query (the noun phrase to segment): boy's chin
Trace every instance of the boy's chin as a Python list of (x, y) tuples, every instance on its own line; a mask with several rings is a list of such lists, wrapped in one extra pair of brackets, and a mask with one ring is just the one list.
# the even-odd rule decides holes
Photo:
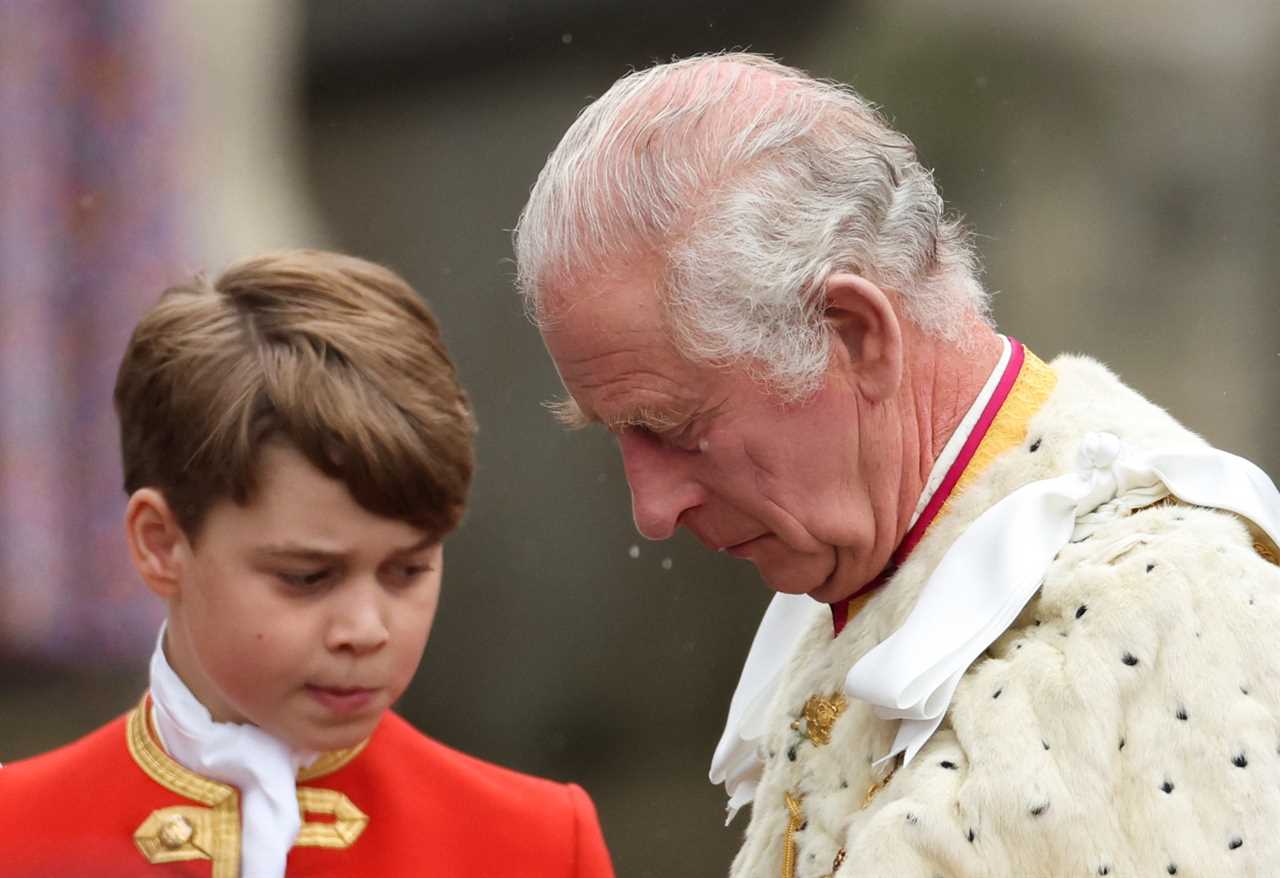
[(376, 716), (356, 722), (345, 723), (340, 726), (306, 729), (295, 735), (283, 736), (292, 749), (317, 752), (328, 752), (348, 749), (362, 743), (372, 734), (385, 711)]

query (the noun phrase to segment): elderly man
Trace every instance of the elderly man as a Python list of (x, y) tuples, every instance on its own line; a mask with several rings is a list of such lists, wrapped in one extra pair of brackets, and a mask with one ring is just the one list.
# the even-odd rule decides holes
[(911, 144), (855, 93), (754, 55), (691, 58), (627, 75), (584, 111), (545, 164), (515, 233), (520, 285), (568, 391), (559, 413), (569, 424), (603, 423), (618, 439), (639, 531), (662, 540), (683, 525), (708, 547), (750, 560), (777, 593), (752, 646), (711, 773), (729, 787), (731, 809), (754, 802), (734, 876), (998, 876), (1275, 874), (1280, 845), (1280, 661), (1272, 639), (1280, 624), (1280, 494), (1250, 463), (1213, 449), (1091, 359), (1064, 356), (1048, 364), (991, 326), (968, 235), (945, 211)]

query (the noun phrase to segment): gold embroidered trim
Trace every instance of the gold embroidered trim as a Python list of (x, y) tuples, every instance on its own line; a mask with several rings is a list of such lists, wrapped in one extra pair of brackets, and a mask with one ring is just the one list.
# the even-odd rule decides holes
[(789, 791), (783, 795), (785, 804), (789, 813), (789, 817), (783, 840), (783, 847), (782, 878), (795, 878), (796, 849), (795, 834), (803, 824), (804, 820), (800, 808), (802, 797), (793, 795)]
[[(209, 807), (177, 806), (155, 810), (134, 833), (135, 843), (149, 864), (204, 859), (212, 860), (211, 878), (239, 878), (241, 853), (241, 824), (237, 789), (198, 775), (173, 760), (153, 736), (148, 721), (148, 695), (129, 715), (126, 725), (127, 746), (132, 758), (147, 775), (165, 789)], [(336, 817), (335, 822), (304, 822), (295, 845), (340, 849), (350, 847), (366, 828), (370, 818), (339, 791), (299, 786), (297, 793), (301, 812)], [(334, 772), (354, 759), (368, 745), (368, 738), (350, 749), (323, 753), (311, 767), (299, 773), (299, 780), (313, 779)]]
[(299, 787), (297, 792), (300, 809), (304, 814), (318, 814), (336, 817), (333, 822), (308, 822), (304, 824), (295, 845), (342, 849), (350, 847), (365, 829), (370, 819), (346, 796), (338, 791), (306, 787)]
[(212, 810), (188, 806), (175, 806), (157, 810), (148, 817), (134, 834), (135, 843), (151, 864), (214, 858), (209, 841), (214, 837)]
[[(155, 812), (139, 827), (134, 837), (136, 845), (149, 862), (171, 862), (152, 858), (159, 853), (151, 842), (152, 838), (163, 847), (158, 832), (177, 815), (192, 823), (193, 833), (188, 843), (192, 849), (203, 852), (212, 862), (212, 878), (239, 878), (241, 850), (241, 832), (237, 792), (233, 787), (199, 776), (175, 762), (151, 736), (147, 716), (147, 696), (129, 715), (126, 727), (128, 749), (134, 760), (147, 775), (167, 790), (209, 806), (209, 810), (167, 808)], [(184, 856), (179, 859), (202, 858), (195, 856)], [(185, 846), (171, 850), (186, 851)]]
[(298, 781), (309, 781), (334, 772), (348, 764), (365, 749), (371, 738), (367, 738), (354, 746), (343, 750), (324, 752), (311, 766), (301, 769), (298, 773)]
[(803, 709), (804, 726), (802, 730), (799, 719), (792, 723), (792, 728), (800, 732), (816, 746), (824, 746), (830, 743), (832, 729), (835, 723), (846, 708), (848, 703), (844, 695), (836, 693), (829, 697), (814, 695), (807, 700)]
[(899, 753), (896, 759), (884, 776), (871, 784), (866, 791), (860, 810), (868, 807), (874, 799), (889, 783), (896, 772), (903, 762), (903, 754)]

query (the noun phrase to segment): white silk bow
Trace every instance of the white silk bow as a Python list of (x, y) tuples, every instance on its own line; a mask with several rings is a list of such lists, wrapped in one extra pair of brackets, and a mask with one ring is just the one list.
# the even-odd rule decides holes
[(889, 757), (902, 753), (909, 762), (941, 723), (965, 669), (1011, 624), (1038, 589), (1051, 562), (1071, 537), (1078, 519), (1119, 497), (1128, 510), (1145, 506), (1170, 494), (1190, 504), (1237, 512), (1280, 543), (1280, 492), (1260, 468), (1240, 457), (1211, 448), (1189, 451), (1146, 451), (1127, 446), (1111, 433), (1090, 433), (1082, 441), (1075, 472), (1020, 487), (980, 515), (953, 544), (923, 586), (916, 604), (902, 626), (861, 658), (846, 675), (845, 693), (869, 703), (880, 718), (901, 720)]

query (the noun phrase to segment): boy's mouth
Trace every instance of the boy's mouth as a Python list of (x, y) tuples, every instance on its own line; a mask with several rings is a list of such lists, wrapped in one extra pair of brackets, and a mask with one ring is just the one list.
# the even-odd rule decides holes
[(332, 712), (341, 714), (354, 713), (364, 709), (380, 690), (371, 688), (349, 687), (324, 687), (311, 684), (307, 684), (305, 688), (308, 693), (323, 706)]

